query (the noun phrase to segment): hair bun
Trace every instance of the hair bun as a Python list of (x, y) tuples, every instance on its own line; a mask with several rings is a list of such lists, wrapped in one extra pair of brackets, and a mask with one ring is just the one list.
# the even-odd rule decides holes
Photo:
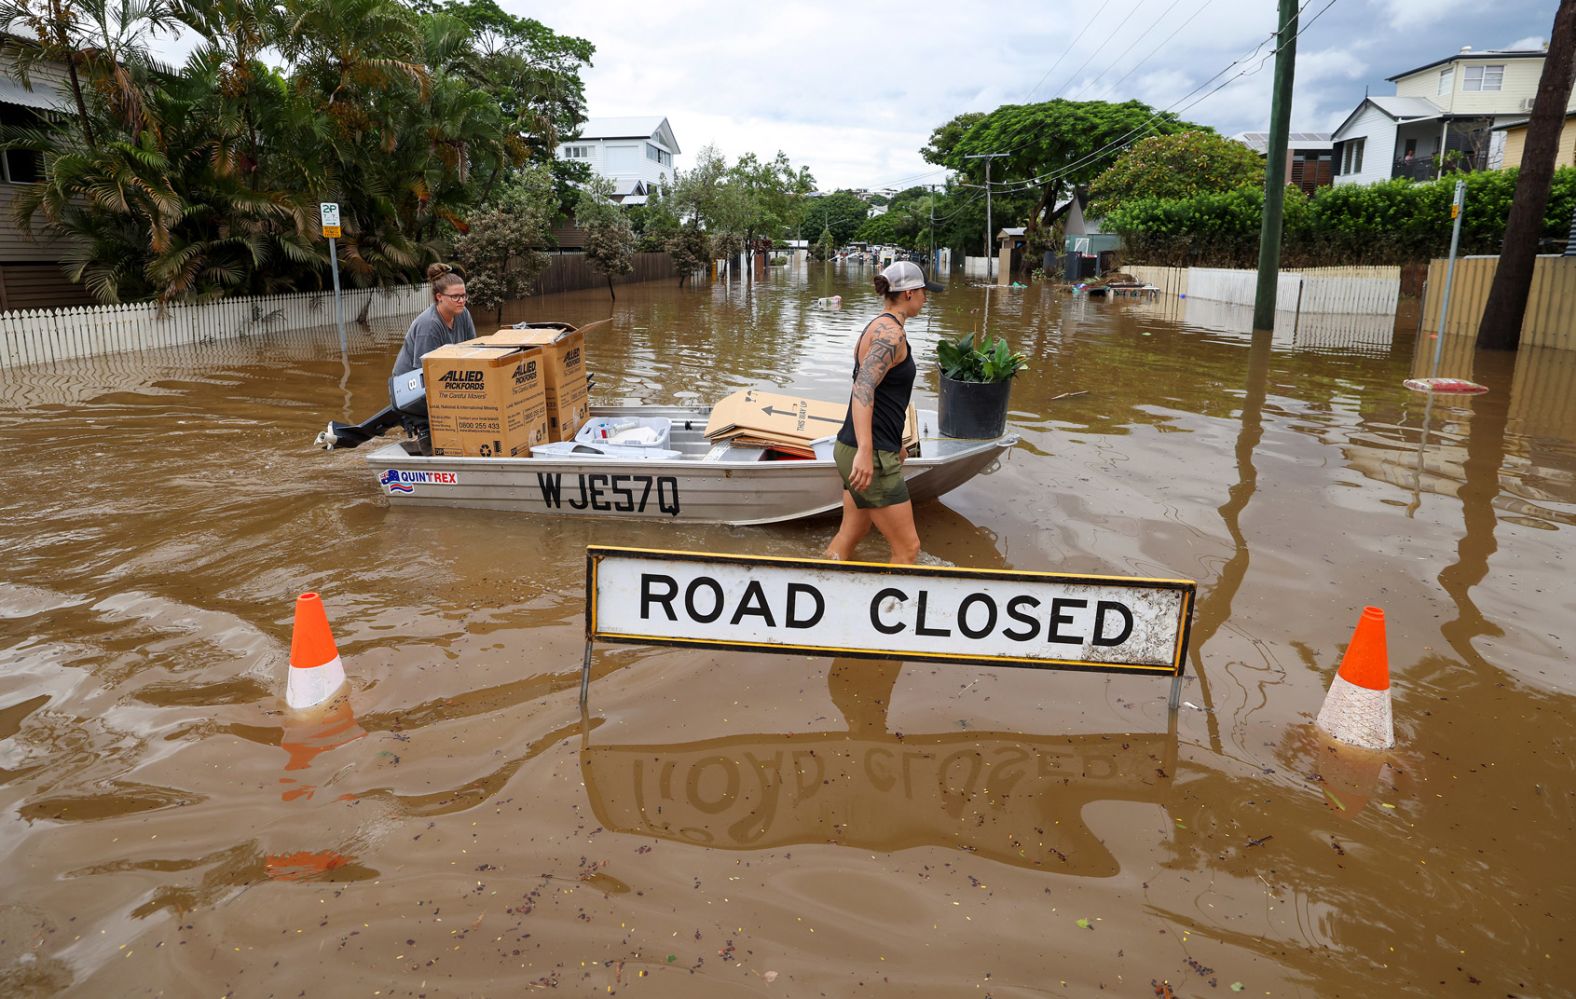
[(449, 264), (441, 262), (430, 264), (426, 271), (426, 277), (429, 282), (451, 272), (454, 268)]
[(885, 296), (889, 294), (890, 286), (890, 282), (884, 274), (877, 274), (874, 278), (874, 286), (877, 293)]

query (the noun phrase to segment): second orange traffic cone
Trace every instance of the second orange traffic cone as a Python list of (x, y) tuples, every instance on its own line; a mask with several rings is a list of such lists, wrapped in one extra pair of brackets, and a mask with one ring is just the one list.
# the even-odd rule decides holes
[(322, 603), (317, 593), (305, 593), (297, 597), (286, 692), (286, 700), (291, 708), (300, 709), (312, 707), (329, 699), (347, 680)]
[(1337, 740), (1368, 749), (1387, 749), (1395, 745), (1383, 610), (1369, 606), (1363, 611), (1316, 722), (1319, 728)]

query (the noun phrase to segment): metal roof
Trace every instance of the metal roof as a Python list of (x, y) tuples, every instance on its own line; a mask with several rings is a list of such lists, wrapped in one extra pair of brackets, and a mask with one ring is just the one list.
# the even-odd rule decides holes
[[(1288, 144), (1300, 148), (1328, 148), (1333, 145), (1332, 134), (1325, 132), (1289, 132), (1288, 137)], [(1269, 136), (1269, 132), (1243, 132), (1228, 137), (1262, 154), (1267, 153)]]
[(580, 129), (579, 139), (628, 139), (633, 138), (648, 139), (656, 137), (675, 154), (681, 153), (666, 117), (657, 116), (613, 117), (588, 119)]
[(24, 88), (20, 82), (8, 77), (0, 76), (0, 102), (43, 110), (58, 111), (68, 110), (70, 106), (69, 101), (64, 93), (45, 81), (34, 78), (31, 89)]
[(1533, 58), (1546, 58), (1548, 52), (1541, 50), (1477, 50), (1461, 51), (1423, 65), (1386, 78), (1387, 82), (1393, 82), (1444, 64), (1461, 60), (1485, 59), (1494, 60)]

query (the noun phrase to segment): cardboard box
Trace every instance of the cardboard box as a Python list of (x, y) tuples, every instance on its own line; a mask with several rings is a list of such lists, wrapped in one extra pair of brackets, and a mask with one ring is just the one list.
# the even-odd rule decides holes
[(497, 349), (526, 347), (538, 349), (543, 359), (549, 441), (573, 440), (575, 434), (589, 417), (589, 397), (585, 351), (585, 331), (566, 324), (543, 324), (532, 328), (506, 328), (492, 334), (469, 340), (465, 344)]
[(425, 355), (422, 361), (434, 455), (490, 457), (530, 456), (530, 448), (548, 442), (544, 359), (540, 350), (520, 348), (506, 349), (460, 345), (441, 347)]

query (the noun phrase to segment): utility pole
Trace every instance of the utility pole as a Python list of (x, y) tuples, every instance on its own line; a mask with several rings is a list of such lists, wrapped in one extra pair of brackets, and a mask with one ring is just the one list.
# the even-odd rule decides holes
[[(986, 262), (987, 280), (993, 277), (991, 263), (994, 258), (991, 252), (992, 228), (991, 186), (990, 181), (991, 160), (1009, 155), (1003, 152), (965, 155), (964, 159), (985, 159), (985, 188), (987, 203), (987, 225), (985, 235), (984, 253)], [(1283, 5), (1290, 0), (1282, 0)]]
[(1265, 191), (1253, 326), (1257, 330), (1274, 330), (1277, 287), (1280, 264), (1289, 126), (1295, 65), (1295, 47), (1298, 30), (1298, 6), (1296, 0), (1279, 0), (1279, 20), (1267, 155)]
[[(930, 272), (933, 276), (937, 268), (937, 263), (934, 236), (935, 207), (934, 203), (935, 193), (935, 185), (930, 185), (931, 195), (929, 209)], [(1576, 222), (1573, 222), (1573, 232), (1576, 232)], [(1571, 252), (1576, 256), (1576, 247)]]

